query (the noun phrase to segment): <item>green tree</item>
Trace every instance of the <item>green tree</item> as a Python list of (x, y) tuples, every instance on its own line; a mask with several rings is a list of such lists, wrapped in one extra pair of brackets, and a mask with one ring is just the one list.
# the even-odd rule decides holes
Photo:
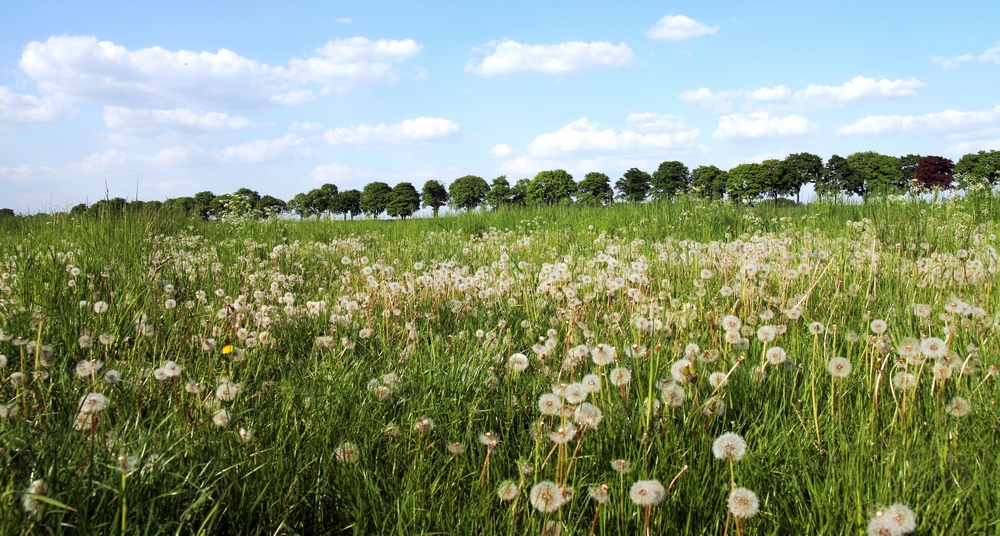
[(883, 195), (896, 193), (902, 190), (906, 185), (899, 158), (870, 151), (853, 153), (847, 157), (847, 161), (853, 173), (857, 174), (862, 184), (861, 192), (862, 198), (871, 195)]
[(423, 207), (428, 207), (432, 208), (433, 216), (437, 218), (440, 207), (445, 206), (449, 198), (447, 189), (438, 180), (427, 180), (423, 186), (422, 191), (422, 195)]
[(457, 210), (461, 209), (470, 210), (474, 209), (483, 203), (489, 190), (489, 186), (483, 178), (472, 175), (467, 175), (457, 179), (449, 186), (450, 205)]
[(360, 198), (360, 208), (362, 212), (373, 218), (376, 218), (385, 211), (387, 206), (391, 199), (392, 188), (388, 184), (379, 181), (375, 181), (366, 185), (362, 191)]
[(766, 165), (759, 163), (747, 163), (738, 165), (728, 171), (726, 189), (730, 200), (737, 203), (752, 202), (764, 195), (772, 175), (772, 171)]
[(955, 166), (954, 173), (959, 182), (960, 187), (965, 188), (979, 182), (984, 182), (992, 186), (1000, 182), (1000, 150), (993, 150), (987, 151), (983, 150), (976, 153), (970, 153), (963, 156)]
[(287, 204), (282, 200), (269, 195), (264, 195), (258, 200), (255, 208), (265, 217), (277, 216), (283, 213), (287, 210)]
[(334, 199), (334, 204), (331, 210), (334, 214), (343, 214), (345, 221), (349, 215), (352, 221), (356, 215), (362, 214), (361, 203), (362, 192), (355, 189), (350, 189), (339, 193)]
[(821, 197), (834, 196), (843, 193), (861, 195), (863, 191), (863, 181), (851, 168), (849, 162), (841, 156), (834, 154), (829, 158), (824, 167), (823, 173), (815, 185), (816, 194)]
[(421, 196), (410, 182), (400, 182), (392, 189), (391, 198), (386, 208), (387, 214), (391, 217), (399, 217), (405, 220), (420, 208)]
[(525, 206), (527, 202), (527, 195), (528, 187), (530, 183), (530, 179), (526, 178), (522, 178), (517, 181), (511, 189), (511, 194), (510, 201), (511, 205), (520, 206)]
[(606, 174), (598, 172), (589, 172), (577, 186), (577, 202), (586, 205), (597, 206), (606, 205), (612, 202), (614, 193), (610, 183), (610, 179)]
[(692, 171), (691, 182), (691, 190), (700, 197), (708, 199), (722, 199), (726, 192), (727, 176), (727, 172), (713, 165), (701, 166)]
[(329, 183), (325, 183), (318, 189), (310, 191), (311, 208), (315, 214), (332, 213), (336, 202), (336, 198), (339, 194), (339, 190), (337, 186)]
[(783, 182), (786, 184), (790, 194), (794, 193), (797, 204), (800, 200), (800, 192), (803, 185), (810, 183), (817, 184), (821, 179), (823, 172), (823, 161), (821, 157), (812, 153), (803, 152), (788, 155), (782, 163)]
[(505, 175), (501, 175), (493, 180), (487, 193), (485, 199), (486, 204), (495, 210), (502, 206), (510, 204), (510, 200), (512, 193), (510, 184)]
[(619, 199), (633, 203), (638, 203), (645, 200), (651, 187), (651, 178), (649, 174), (636, 168), (630, 168), (624, 173), (623, 177), (616, 181), (615, 188), (619, 194)]
[(196, 209), (200, 218), (207, 221), (207, 220), (214, 215), (212, 212), (212, 204), (215, 199), (215, 194), (210, 191), (203, 191), (195, 194), (194, 198), (196, 205)]
[(901, 172), (903, 176), (902, 180), (904, 184), (911, 183), (914, 179), (914, 174), (922, 158), (921, 155), (912, 154), (908, 154), (899, 158)]
[(571, 174), (564, 170), (559, 169), (555, 170), (540, 171), (527, 185), (526, 194), (526, 203), (530, 205), (544, 205), (567, 204), (571, 203), (576, 189), (576, 184)]
[(672, 200), (677, 194), (686, 190), (691, 182), (691, 175), (688, 167), (679, 161), (665, 161), (660, 163), (657, 169), (651, 176), (650, 184), (653, 198), (657, 200)]
[(287, 204), (287, 209), (292, 213), (298, 215), (301, 220), (312, 215), (309, 200), (309, 193), (297, 193)]

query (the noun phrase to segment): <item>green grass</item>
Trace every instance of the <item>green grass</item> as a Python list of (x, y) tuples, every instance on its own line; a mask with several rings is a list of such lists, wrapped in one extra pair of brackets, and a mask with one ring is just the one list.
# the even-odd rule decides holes
[[(682, 199), (672, 204), (524, 209), (402, 221), (291, 221), (200, 223), (140, 215), (99, 219), (40, 216), (0, 220), (0, 353), (8, 359), (1, 378), (0, 457), (5, 468), (0, 506), (0, 534), (540, 534), (553, 524), (572, 534), (643, 534), (698, 534), (863, 534), (872, 516), (897, 502), (916, 512), (918, 534), (999, 534), (1000, 414), (996, 411), (999, 313), (997, 196), (943, 201), (870, 200), (865, 204), (816, 203), (803, 207), (744, 207)], [(538, 397), (593, 372), (602, 376), (602, 389), (586, 398), (604, 417), (564, 445), (553, 444), (548, 432), (573, 421), (540, 414)], [(720, 357), (711, 363), (695, 358), (683, 405), (661, 408), (660, 384), (691, 343)], [(934, 360), (908, 365), (896, 350), (906, 337), (946, 339), (952, 377), (934, 382)], [(725, 505), (733, 482), (757, 493), (760, 512), (737, 527)], [(571, 499), (549, 514), (532, 507), (528, 491), (542, 480), (573, 490)], [(574, 369), (562, 368), (573, 347), (616, 346), (618, 364), (598, 367), (587, 356)], [(712, 442), (725, 431), (741, 434), (748, 454), (732, 466), (713, 457)], [(670, 488), (662, 502), (649, 510), (628, 499), (633, 482), (653, 479)], [(107, 406), (75, 430), (80, 398), (94, 391), (107, 396)], [(733, 314), (749, 325), (744, 346), (727, 343), (719, 320)], [(45, 483), (38, 514), (24, 509), (24, 492), (38, 478)], [(854, 371), (834, 382), (825, 365), (835, 355), (849, 358)], [(218, 401), (214, 392), (224, 377), (242, 387), (234, 400)], [(789, 361), (761, 369), (766, 347), (784, 347)], [(400, 380), (383, 399), (368, 386), (391, 372)], [(755, 334), (761, 325), (784, 325), (786, 330), (767, 346)], [(891, 379), (904, 370), (917, 376), (917, 388), (904, 394)], [(514, 501), (501, 501), (496, 490), (507, 479), (522, 487)], [(607, 375), (617, 365), (631, 370), (631, 382), (616, 388)], [(169, 360), (181, 365), (180, 376), (158, 380), (153, 372)], [(512, 373), (506, 362), (516, 351), (529, 355), (529, 369)], [(961, 418), (947, 411), (955, 396), (967, 399), (973, 411)], [(99, 372), (80, 378), (75, 368), (84, 359), (104, 362)], [(607, 484), (610, 499), (598, 508), (587, 488)], [(728, 382), (713, 394), (709, 374), (731, 371)], [(871, 339), (874, 319), (887, 321), (886, 340)], [(337, 457), (345, 441), (356, 445), (356, 463)], [(717, 400), (726, 404), (722, 415), (705, 415), (705, 406)], [(488, 431), (500, 440), (492, 451), (478, 441)], [(631, 473), (615, 473), (611, 461), (631, 461)], [(102, 375), (120, 370), (122, 382), (108, 385)], [(914, 315), (914, 303), (931, 306), (928, 318)], [(946, 312), (955, 299), (970, 306), (966, 312)], [(418, 433), (413, 425), (426, 417), (434, 427)], [(213, 422), (219, 410), (229, 412), (225, 427)], [(202, 383), (202, 393), (187, 392), (188, 381)], [(624, 350), (641, 345), (649, 353), (632, 356)], [(457, 442), (467, 450), (453, 455), (446, 446)], [(98, 300), (110, 304), (106, 313), (93, 312)], [(828, 328), (818, 335), (809, 331), (814, 321)], [(785, 315), (798, 303), (801, 318)]]

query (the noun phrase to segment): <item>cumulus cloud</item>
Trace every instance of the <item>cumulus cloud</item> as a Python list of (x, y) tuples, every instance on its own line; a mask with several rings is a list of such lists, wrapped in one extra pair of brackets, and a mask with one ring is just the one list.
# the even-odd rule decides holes
[(682, 130), (685, 128), (681, 117), (670, 114), (660, 114), (649, 112), (644, 113), (632, 113), (627, 117), (626, 122), (630, 129), (645, 132), (672, 132)]
[(930, 61), (939, 65), (945, 69), (956, 68), (961, 63), (967, 62), (976, 59), (971, 53), (950, 58), (946, 58), (938, 56), (933, 56), (929, 57)]
[(0, 177), (15, 182), (25, 181), (34, 177), (40, 172), (46, 172), (51, 171), (51, 168), (44, 166), (38, 167), (27, 164), (22, 164), (15, 166), (0, 166)]
[(995, 135), (1000, 127), (1000, 105), (992, 109), (979, 111), (958, 111), (950, 109), (942, 112), (930, 113), (919, 116), (907, 115), (874, 115), (863, 118), (853, 123), (839, 127), (836, 131), (837, 136), (854, 136), (858, 135), (879, 136), (897, 136), (918, 137), (944, 135), (975, 135), (986, 136)]
[(364, 124), (338, 128), (327, 131), (323, 137), (326, 142), (335, 146), (344, 146), (365, 147), (389, 145), (422, 145), (451, 138), (458, 133), (458, 124), (443, 118), (420, 117), (413, 119), (408, 119), (396, 124), (371, 126)]
[(513, 151), (512, 147), (507, 144), (497, 144), (490, 151), (491, 155), (497, 158), (504, 158), (510, 155)]
[(79, 161), (72, 163), (70, 167), (77, 168), (86, 172), (103, 172), (120, 167), (126, 163), (127, 157), (121, 150), (111, 148), (101, 152), (95, 152)]
[(694, 104), (713, 113), (726, 113), (738, 108), (747, 111), (766, 106), (812, 109), (839, 106), (894, 99), (908, 98), (918, 95), (917, 90), (927, 85), (917, 78), (890, 80), (884, 78), (880, 80), (858, 76), (838, 86), (820, 85), (810, 85), (803, 89), (794, 92), (785, 86), (765, 87), (754, 90), (744, 90), (714, 92), (704, 87), (694, 90), (683, 91), (679, 96), (681, 100)]
[(103, 117), (105, 124), (108, 128), (142, 128), (159, 127), (194, 132), (206, 132), (232, 130), (246, 130), (266, 125), (254, 122), (244, 117), (232, 116), (218, 112), (207, 112), (194, 108), (184, 108), (161, 110), (135, 109), (114, 106), (104, 106)]
[(742, 140), (795, 137), (807, 134), (810, 128), (808, 120), (804, 117), (796, 115), (792, 115), (785, 117), (772, 117), (769, 113), (761, 111), (743, 115), (739, 113), (720, 117), (718, 123), (718, 127), (713, 135), (716, 139), (727, 140)]
[(350, 24), (352, 21), (352, 19), (348, 17), (341, 17), (343, 18), (339, 18), (335, 19), (335, 22), (342, 24)]
[(539, 45), (523, 44), (508, 39), (500, 43), (487, 46), (487, 55), (478, 62), (471, 60), (465, 65), (465, 71), (489, 78), (511, 78), (522, 74), (537, 73), (561, 76), (566, 75), (576, 75), (603, 69), (628, 66), (636, 61), (633, 51), (624, 43), (613, 45), (608, 42), (594, 42), (588, 43), (576, 41), (550, 45)]
[(659, 40), (676, 41), (685, 40), (705, 35), (715, 34), (720, 28), (718, 25), (710, 27), (700, 22), (683, 15), (676, 15), (670, 14), (660, 19), (655, 26), (648, 31), (646, 35), (653, 39)]
[(377, 82), (390, 83), (397, 79), (394, 64), (413, 58), (422, 48), (413, 41), (370, 40), (362, 37), (331, 41), (315, 50), (315, 55), (305, 59), (293, 58), (287, 66), (270, 66), (223, 48), (217, 52), (172, 51), (159, 47), (131, 50), (108, 41), (98, 41), (94, 36), (52, 36), (46, 42), (33, 41), (24, 48), (19, 64), (22, 70), (35, 81), (43, 92), (76, 100), (133, 108), (162, 109), (199, 106), (236, 108), (298, 105), (314, 97), (312, 90), (302, 86), (317, 84), (324, 93), (335, 92), (342, 93)]
[(203, 148), (195, 145), (175, 145), (162, 148), (157, 154), (151, 157), (139, 157), (140, 160), (152, 164), (173, 167), (177, 167), (203, 165), (207, 165), (212, 163), (210, 156)]
[(43, 126), (60, 120), (71, 114), (72, 110), (68, 102), (55, 96), (48, 95), (40, 97), (15, 93), (5, 86), (0, 86), (0, 128), (12, 128), (17, 129)]
[(289, 133), (286, 137), (267, 140), (256, 140), (224, 148), (217, 153), (217, 159), (223, 162), (233, 162), (256, 163), (292, 160), (297, 157), (303, 157), (313, 155), (313, 150), (305, 146), (306, 140)]
[(652, 150), (684, 150), (691, 149), (701, 132), (695, 129), (671, 133), (667, 132), (658, 132), (640, 133), (629, 130), (617, 132), (611, 129), (600, 129), (600, 125), (584, 117), (554, 132), (538, 135), (529, 146), (529, 154), (534, 157), (547, 157), (570, 153), (634, 153)]
[(316, 131), (321, 130), (324, 128), (322, 124), (310, 122), (293, 122), (291, 126), (291, 130), (304, 131)]
[(1000, 44), (989, 49), (983, 54), (978, 57), (978, 60), (982, 62), (992, 63), (1000, 66)]

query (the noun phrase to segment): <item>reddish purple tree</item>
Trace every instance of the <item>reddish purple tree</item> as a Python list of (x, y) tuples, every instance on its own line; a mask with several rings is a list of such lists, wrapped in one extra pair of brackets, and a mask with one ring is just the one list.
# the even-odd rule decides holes
[(927, 189), (951, 189), (953, 186), (953, 175), (954, 163), (949, 159), (937, 156), (926, 156), (921, 158), (913, 174), (913, 180), (918, 184)]

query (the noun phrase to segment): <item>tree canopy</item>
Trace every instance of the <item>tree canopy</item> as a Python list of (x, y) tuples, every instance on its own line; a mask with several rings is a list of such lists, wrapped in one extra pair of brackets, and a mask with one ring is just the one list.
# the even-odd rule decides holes
[(374, 218), (385, 212), (388, 205), (391, 200), (392, 188), (384, 182), (377, 181), (367, 184), (361, 192), (360, 199), (360, 208), (362, 212)]
[(619, 193), (619, 198), (625, 201), (633, 203), (638, 203), (645, 200), (651, 187), (651, 178), (649, 174), (637, 168), (630, 168), (624, 174), (615, 184), (615, 188)]
[(450, 199), (450, 203), (453, 208), (458, 209), (472, 210), (476, 208), (484, 201), (489, 190), (489, 186), (483, 178), (472, 175), (467, 175), (455, 180), (449, 188)]
[(687, 190), (691, 180), (689, 168), (680, 161), (665, 161), (660, 163), (656, 171), (652, 174), (650, 179), (651, 191), (654, 199), (661, 200), (665, 199), (672, 200), (677, 194)]
[(421, 194), (424, 208), (428, 207), (432, 208), (433, 216), (437, 218), (440, 207), (445, 206), (449, 199), (448, 190), (438, 181), (433, 179), (425, 182)]
[(577, 202), (586, 205), (606, 205), (612, 201), (614, 193), (610, 184), (610, 179), (606, 174), (598, 172), (589, 172), (577, 186)]

